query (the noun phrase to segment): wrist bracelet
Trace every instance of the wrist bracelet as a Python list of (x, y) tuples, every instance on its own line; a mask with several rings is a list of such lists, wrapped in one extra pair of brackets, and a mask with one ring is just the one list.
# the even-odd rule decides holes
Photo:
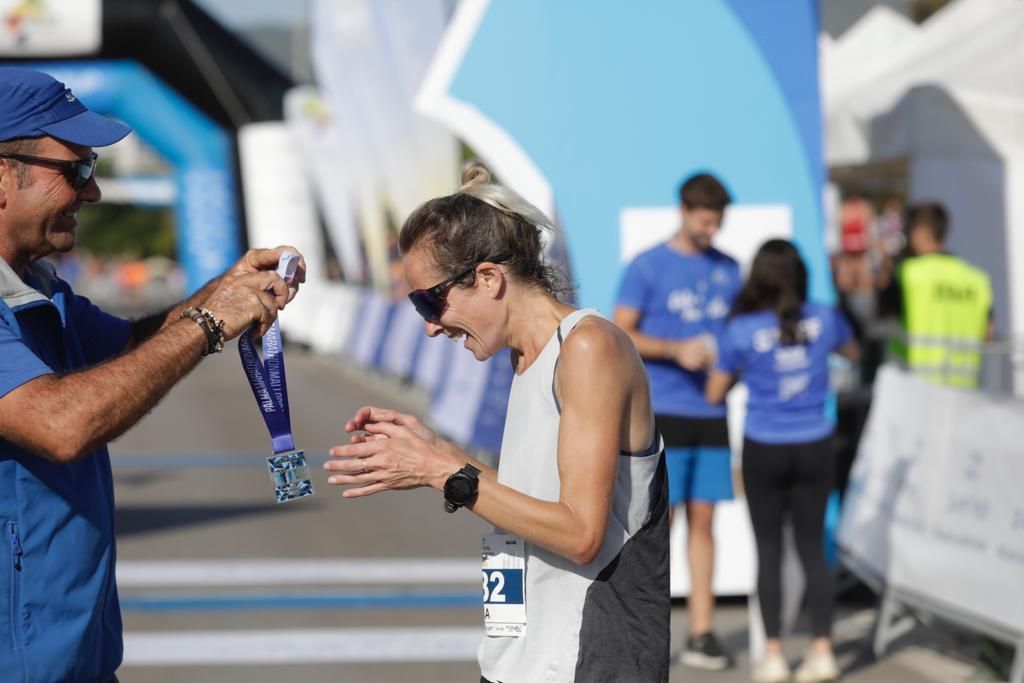
[(218, 321), (209, 309), (197, 307), (190, 307), (181, 313), (181, 318), (188, 318), (194, 321), (203, 331), (207, 342), (207, 348), (202, 352), (203, 356), (221, 352), (224, 344), (223, 321)]

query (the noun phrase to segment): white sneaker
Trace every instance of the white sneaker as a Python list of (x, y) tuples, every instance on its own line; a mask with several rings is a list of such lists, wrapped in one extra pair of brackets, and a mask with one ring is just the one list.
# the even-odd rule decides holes
[(808, 654), (796, 671), (795, 676), (796, 683), (821, 683), (837, 680), (840, 672), (832, 652), (824, 655), (818, 654)]
[(752, 676), (753, 683), (788, 683), (790, 679), (790, 669), (785, 659), (780, 654), (774, 655), (767, 655), (762, 658), (753, 669)]

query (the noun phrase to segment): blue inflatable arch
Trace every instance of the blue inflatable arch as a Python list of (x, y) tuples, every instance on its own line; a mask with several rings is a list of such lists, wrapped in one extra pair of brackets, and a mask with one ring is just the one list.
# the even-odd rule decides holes
[(194, 291), (231, 265), (240, 255), (239, 239), (241, 234), (233, 166), (233, 148), (231, 135), (143, 66), (134, 61), (98, 61), (94, 62), (49, 62), (25, 65), (47, 72), (66, 84), (92, 110), (123, 121), (174, 166), (177, 189), (176, 212), (179, 259), (186, 274), (188, 291)]

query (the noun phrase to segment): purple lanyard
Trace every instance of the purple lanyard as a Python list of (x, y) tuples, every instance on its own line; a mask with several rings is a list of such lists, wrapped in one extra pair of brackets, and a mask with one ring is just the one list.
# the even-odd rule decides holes
[[(242, 364), (254, 396), (261, 411), (271, 437), (273, 452), (277, 454), (295, 449), (290, 423), (290, 416), (285, 368), (279, 323), (276, 319), (262, 340), (263, 360), (259, 355), (251, 336), (251, 330), (242, 333), (239, 338), (238, 349)], [(285, 253), (281, 258), (277, 271), (286, 281), (293, 277), (298, 261), (297, 254)]]

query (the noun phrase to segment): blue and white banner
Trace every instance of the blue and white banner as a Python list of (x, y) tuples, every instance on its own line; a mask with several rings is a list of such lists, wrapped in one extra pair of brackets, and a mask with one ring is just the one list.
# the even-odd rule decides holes
[(359, 321), (349, 329), (344, 351), (346, 356), (364, 368), (375, 368), (380, 348), (382, 347), (386, 330), (394, 305), (388, 296), (376, 290), (365, 289), (362, 293), (355, 318)]
[(508, 350), (502, 351), (487, 361), (482, 363), (476, 360), (472, 353), (457, 345), (446, 367), (445, 380), (434, 397), (431, 408), (431, 423), (443, 434), (460, 443), (487, 450), (495, 454), (499, 452), (512, 376), (512, 370)]
[(384, 372), (405, 379), (412, 378), (418, 348), (428, 338), (424, 333), (424, 322), (411, 303), (406, 298), (395, 303), (394, 310), (387, 329), (381, 351), (381, 368)]
[(444, 380), (447, 366), (453, 353), (457, 352), (457, 347), (446, 337), (442, 335), (435, 337), (428, 337), (424, 335), (423, 340), (418, 347), (413, 364), (413, 379), (416, 385), (421, 387), (427, 391), (429, 395), (434, 396)]

